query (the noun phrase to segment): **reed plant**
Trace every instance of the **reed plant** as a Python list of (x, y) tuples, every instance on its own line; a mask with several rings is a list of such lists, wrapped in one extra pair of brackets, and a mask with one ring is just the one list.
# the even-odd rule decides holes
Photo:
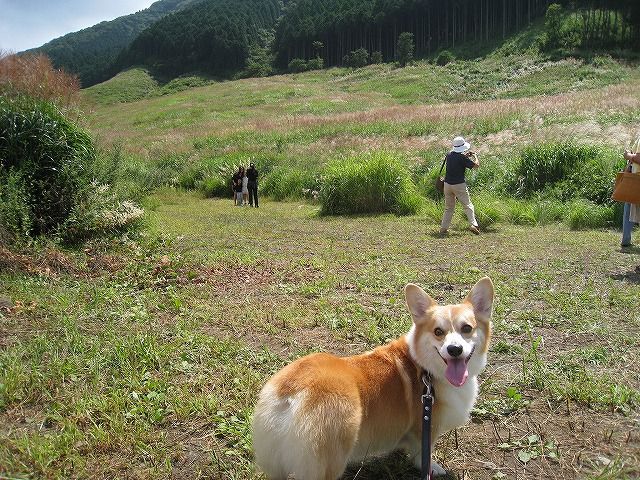
[(423, 197), (419, 194), (406, 166), (399, 157), (392, 153), (381, 151), (335, 161), (328, 165), (323, 178), (321, 193), (321, 214), (333, 214), (394, 213), (400, 215), (416, 214), (424, 203)]

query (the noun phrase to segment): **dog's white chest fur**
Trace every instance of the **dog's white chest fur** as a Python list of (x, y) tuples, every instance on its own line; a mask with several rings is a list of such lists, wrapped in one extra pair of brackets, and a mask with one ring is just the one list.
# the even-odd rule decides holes
[(464, 424), (469, 420), (471, 411), (475, 403), (478, 391), (478, 382), (476, 377), (471, 377), (462, 387), (453, 387), (446, 382), (440, 381), (434, 383), (434, 387), (438, 414), (434, 419), (435, 435), (435, 440), (439, 436), (447, 432)]

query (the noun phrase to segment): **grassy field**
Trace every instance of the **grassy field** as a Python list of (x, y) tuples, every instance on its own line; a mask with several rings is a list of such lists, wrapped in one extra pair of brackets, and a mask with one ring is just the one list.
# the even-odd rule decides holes
[[(0, 247), (0, 478), (94, 478), (259, 479), (251, 455), (250, 418), (258, 390), (268, 376), (289, 361), (309, 352), (360, 353), (405, 333), (411, 324), (401, 293), (406, 282), (418, 283), (440, 302), (458, 302), (481, 276), (489, 275), (496, 285), (495, 333), (473, 422), (440, 441), (435, 454), (456, 479), (628, 479), (640, 477), (640, 292), (640, 248), (619, 250), (620, 232), (606, 229), (573, 231), (563, 225), (517, 226), (509, 223), (529, 223), (530, 209), (546, 210), (545, 202), (506, 206), (525, 220), (493, 224), (478, 237), (469, 235), (460, 212), (447, 239), (437, 235), (441, 207), (435, 204), (413, 216), (321, 217), (314, 202), (261, 202), (261, 209), (233, 208), (230, 199), (214, 200), (167, 188), (144, 199), (148, 222), (140, 231), (66, 250), (43, 245), (26, 255)], [(246, 163), (252, 158), (264, 172), (280, 167), (313, 173), (344, 156), (384, 150), (409, 163), (437, 162), (453, 136), (465, 133), (482, 155), (485, 171), (500, 171), (499, 159), (522, 146), (567, 139), (622, 149), (637, 135), (640, 107), (640, 69), (608, 58), (551, 61), (528, 53), (434, 66), (422, 61), (403, 69), (385, 65), (213, 83), (208, 79), (189, 76), (166, 84), (137, 68), (82, 92), (88, 126), (104, 152), (119, 144), (119, 155), (169, 171), (174, 158), (194, 165), (221, 158)], [(418, 474), (399, 454), (350, 469), (343, 480), (418, 479)], [(497, 209), (491, 192), (472, 191), (480, 213)]]
[[(139, 238), (123, 238), (116, 242), (92, 242), (79, 252), (44, 251), (38, 259), (14, 256), (0, 263), (0, 294), (14, 303), (0, 310), (0, 478), (260, 478), (252, 464), (249, 421), (261, 382), (286, 362), (314, 350), (354, 355), (405, 333), (410, 325), (401, 290), (408, 281), (419, 283), (439, 302), (458, 302), (477, 279), (488, 274), (496, 284), (495, 333), (473, 422), (440, 441), (435, 454), (456, 479), (559, 478), (625, 479), (639, 476), (640, 346), (640, 275), (633, 270), (640, 262), (640, 250), (617, 251), (618, 233), (606, 231), (574, 232), (559, 226), (542, 228), (504, 227), (476, 238), (465, 233), (461, 218), (447, 239), (437, 238), (437, 226), (420, 216), (398, 218), (393, 216), (320, 218), (314, 205), (266, 202), (258, 209), (232, 207), (230, 200), (204, 200), (196, 196), (167, 190), (152, 197), (149, 227)], [(344, 479), (416, 479), (418, 474), (398, 455), (348, 471)]]
[(637, 67), (616, 62), (607, 57), (598, 57), (591, 63), (569, 59), (554, 62), (523, 54), (506, 57), (490, 57), (477, 61), (460, 61), (441, 67), (423, 62), (401, 69), (385, 64), (355, 70), (334, 68), (318, 72), (222, 82), (164, 95), (161, 89), (153, 90), (151, 96), (134, 102), (121, 103), (121, 92), (145, 91), (153, 80), (143, 71), (131, 70), (109, 81), (86, 90), (84, 96), (90, 111), (90, 126), (104, 145), (119, 143), (129, 152), (144, 158), (153, 158), (170, 153), (185, 155), (195, 162), (215, 156), (259, 157), (264, 164), (306, 165), (316, 167), (336, 156), (366, 150), (385, 148), (397, 150), (411, 157), (429, 156), (444, 149), (454, 133), (462, 132), (469, 137), (483, 154), (496, 153), (539, 141), (574, 139), (580, 142), (602, 142), (619, 147), (631, 141), (640, 118), (640, 73)]

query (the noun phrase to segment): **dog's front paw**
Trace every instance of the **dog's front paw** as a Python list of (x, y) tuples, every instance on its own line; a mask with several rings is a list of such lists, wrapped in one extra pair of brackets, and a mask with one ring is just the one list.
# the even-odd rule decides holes
[(446, 475), (446, 471), (436, 462), (432, 462), (432, 476), (435, 477)]

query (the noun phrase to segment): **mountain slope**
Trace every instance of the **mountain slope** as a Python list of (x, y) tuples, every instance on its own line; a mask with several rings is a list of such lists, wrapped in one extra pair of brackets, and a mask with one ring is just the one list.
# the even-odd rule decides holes
[(45, 53), (56, 67), (78, 75), (84, 87), (98, 83), (107, 79), (117, 72), (113, 71), (113, 63), (121, 51), (125, 48), (145, 29), (168, 14), (177, 12), (202, 0), (159, 0), (147, 8), (136, 13), (120, 17), (110, 21), (106, 21), (80, 31), (68, 34), (53, 40), (40, 47), (28, 50), (23, 53)]
[(160, 20), (141, 33), (131, 44), (118, 61), (118, 67), (125, 68), (140, 64), (152, 67), (167, 74), (176, 75), (195, 70), (200, 70), (219, 75), (223, 75), (244, 67), (250, 47), (258, 42), (264, 32), (274, 29), (281, 11), (281, 4), (279, 0), (206, 0)]

